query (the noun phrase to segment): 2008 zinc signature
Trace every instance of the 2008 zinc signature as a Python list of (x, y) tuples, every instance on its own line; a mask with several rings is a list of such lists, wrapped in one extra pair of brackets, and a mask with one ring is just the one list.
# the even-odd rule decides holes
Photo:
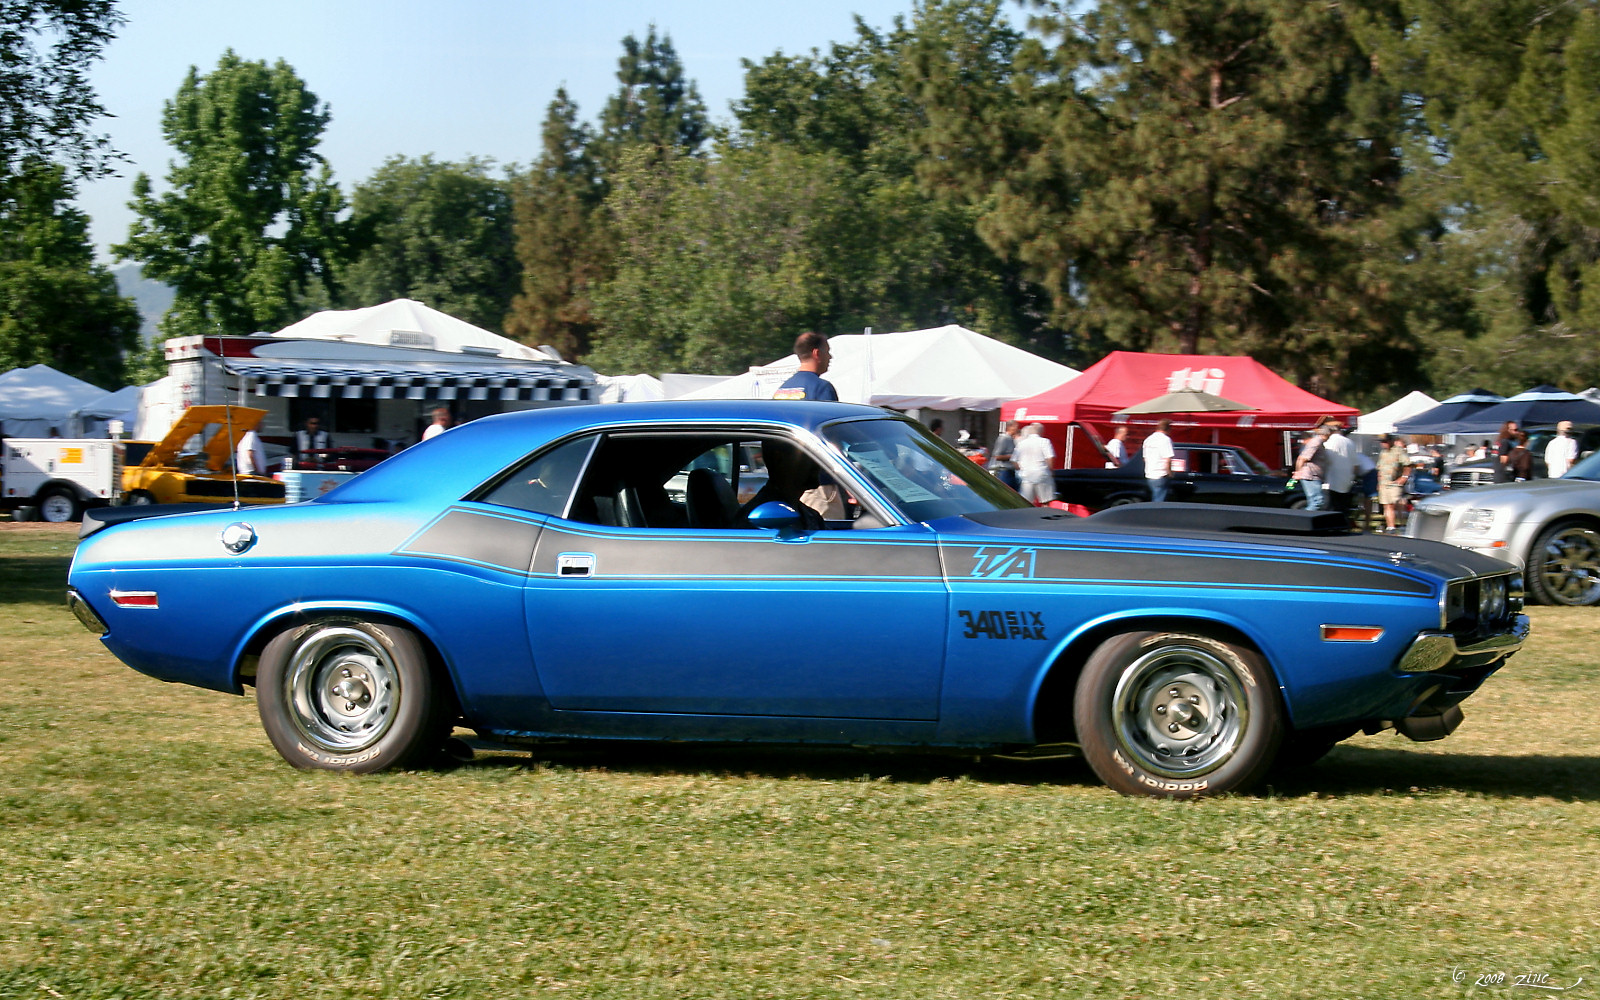
[(1550, 975), (1546, 973), (1527, 972), (1510, 976), (1503, 972), (1492, 972), (1475, 975), (1459, 967), (1454, 967), (1451, 974), (1452, 981), (1459, 983), (1471, 980), (1473, 986), (1492, 987), (1503, 986), (1536, 988), (1557, 991), (1563, 991), (1575, 988), (1583, 982), (1582, 976), (1568, 986), (1557, 985), (1550, 982)]

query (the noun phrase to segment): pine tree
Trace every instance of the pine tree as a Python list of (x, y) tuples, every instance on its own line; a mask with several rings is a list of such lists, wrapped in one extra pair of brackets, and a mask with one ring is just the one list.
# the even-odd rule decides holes
[(527, 343), (552, 346), (573, 361), (588, 354), (596, 323), (592, 310), (592, 293), (609, 272), (610, 239), (600, 207), (602, 195), (597, 166), (590, 151), (592, 140), (589, 129), (578, 120), (578, 109), (562, 88), (550, 105), (542, 128), (543, 150), (533, 169), (517, 180), (514, 225), (516, 257), (521, 267), (521, 290), (514, 298), (504, 324), (508, 335)]
[(1054, 296), (1055, 315), (1089, 345), (1091, 354), (1111, 347), (1252, 354), (1314, 388), (1333, 392), (1372, 375), (1362, 365), (1376, 363), (1393, 378), (1413, 369), (1417, 348), (1391, 303), (1404, 242), (1394, 230), (1400, 193), (1401, 89), (1373, 58), (1377, 38), (1395, 30), (1395, 12), (1382, 0), (1326, 4), (1289, 0), (1102, 0), (1089, 5), (1047, 4), (1032, 24), (1037, 34), (1019, 48), (1010, 93), (976, 93), (952, 85), (967, 64), (924, 56), (929, 153), (948, 162), (941, 179), (982, 209), (979, 230), (998, 253), (1021, 261)]

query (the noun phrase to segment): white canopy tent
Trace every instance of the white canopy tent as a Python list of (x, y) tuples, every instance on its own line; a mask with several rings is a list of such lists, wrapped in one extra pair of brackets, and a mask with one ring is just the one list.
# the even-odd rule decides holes
[(552, 360), (551, 354), (506, 338), (412, 300), (398, 299), (375, 306), (350, 310), (329, 310), (314, 314), (271, 335), (278, 338), (328, 340), (388, 347), (419, 348), (429, 350), (540, 361)]
[(662, 381), (647, 374), (625, 376), (596, 375), (596, 380), (603, 388), (598, 399), (602, 403), (614, 403), (661, 400), (667, 398)]
[(1413, 391), (1397, 401), (1370, 413), (1359, 415), (1353, 433), (1364, 435), (1378, 435), (1394, 433), (1396, 422), (1428, 411), (1439, 405), (1438, 401), (1420, 391)]
[[(903, 409), (992, 410), (1011, 400), (1037, 395), (1076, 377), (1080, 372), (959, 326), (875, 335), (845, 335), (828, 338), (832, 360), (825, 378), (833, 383), (841, 400)], [(688, 399), (737, 398), (770, 398), (779, 386), (798, 369), (799, 361), (794, 355), (682, 396)]]
[(99, 398), (75, 410), (72, 415), (76, 428), (76, 433), (86, 436), (100, 436), (106, 433), (106, 426), (109, 421), (121, 420), (126, 431), (132, 432), (138, 420), (143, 389), (137, 386), (128, 386), (113, 393), (105, 393)]
[(0, 432), (12, 437), (46, 437), (54, 430), (65, 436), (75, 433), (72, 423), (74, 410), (107, 395), (105, 390), (41, 364), (13, 370), (0, 375)]

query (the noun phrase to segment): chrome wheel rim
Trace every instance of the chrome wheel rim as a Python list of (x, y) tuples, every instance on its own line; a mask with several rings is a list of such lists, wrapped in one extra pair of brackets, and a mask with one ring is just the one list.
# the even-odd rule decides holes
[(69, 521), (72, 517), (74, 505), (72, 499), (57, 493), (44, 498), (40, 504), (40, 516), (44, 521), (58, 523)]
[(136, 491), (128, 496), (125, 502), (128, 505), (150, 505), (154, 504), (154, 498), (149, 494), (142, 491)]
[(301, 735), (320, 749), (340, 753), (358, 752), (375, 744), (391, 727), (399, 691), (399, 674), (391, 654), (382, 642), (366, 631), (346, 626), (322, 627), (299, 644), (291, 658), (285, 678), (291, 717)]
[(1539, 570), (1544, 590), (1560, 603), (1572, 605), (1588, 605), (1600, 598), (1600, 534), (1589, 528), (1573, 526), (1558, 532), (1544, 546)]
[(1167, 643), (1148, 650), (1124, 670), (1116, 688), (1113, 701), (1118, 744), (1136, 765), (1160, 776), (1178, 778), (1207, 774), (1224, 764), (1237, 750), (1249, 724), (1245, 687), (1234, 668), (1208, 648), (1190, 643)]

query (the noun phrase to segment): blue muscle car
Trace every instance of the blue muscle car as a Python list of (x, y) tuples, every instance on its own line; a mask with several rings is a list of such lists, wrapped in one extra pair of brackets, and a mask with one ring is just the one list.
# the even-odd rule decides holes
[(155, 678), (237, 693), (254, 686), (264, 729), (294, 766), (366, 772), (428, 761), (460, 724), (499, 746), (584, 737), (950, 748), (969, 753), (1082, 753), (1102, 780), (1120, 791), (1186, 797), (1248, 787), (1277, 762), (1310, 760), (1355, 731), (1394, 727), (1416, 740), (1444, 738), (1461, 721), (1460, 705), (1526, 638), (1520, 574), (1503, 563), (1438, 542), (1346, 534), (1338, 514), (1142, 503), (1083, 518), (1025, 503), (916, 423), (880, 409), (831, 403), (720, 401), (573, 407), (487, 417), (420, 444), (309, 503), (159, 515), (160, 508), (117, 509), (88, 516), (70, 575), (69, 604), (118, 658)]

